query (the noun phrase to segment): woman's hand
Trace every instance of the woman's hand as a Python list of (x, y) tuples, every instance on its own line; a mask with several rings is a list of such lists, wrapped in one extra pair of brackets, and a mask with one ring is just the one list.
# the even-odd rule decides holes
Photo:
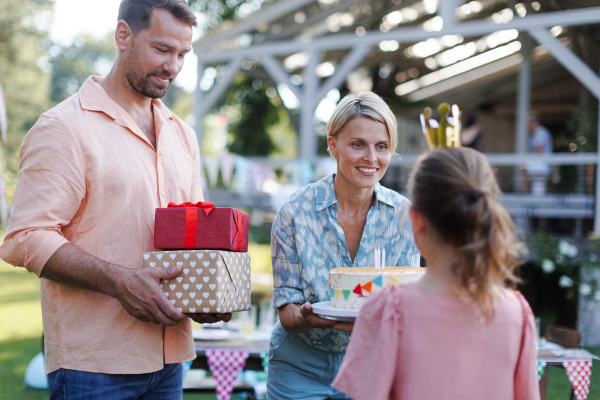
[(338, 322), (334, 324), (334, 329), (341, 331), (348, 332), (346, 333), (351, 333), (353, 329), (354, 323), (355, 322)]
[(284, 329), (289, 332), (296, 333), (306, 332), (314, 328), (329, 329), (334, 328), (335, 322), (330, 320), (324, 319), (313, 313), (311, 304), (307, 302), (303, 304), (295, 304), (291, 303), (281, 307), (279, 310), (279, 319)]

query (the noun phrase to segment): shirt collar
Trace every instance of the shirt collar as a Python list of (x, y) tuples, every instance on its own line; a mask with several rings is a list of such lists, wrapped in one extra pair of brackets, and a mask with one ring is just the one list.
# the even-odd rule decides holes
[[(331, 174), (323, 179), (316, 188), (316, 194), (315, 199), (317, 211), (321, 211), (337, 203), (334, 187), (334, 178), (335, 174)], [(378, 183), (377, 183), (374, 188), (376, 200), (375, 204), (380, 202), (392, 207), (396, 207), (393, 200), (391, 191), (384, 188)]]
[[(81, 107), (86, 110), (103, 112), (108, 115), (116, 121), (119, 122), (123, 118), (119, 118), (124, 111), (116, 102), (112, 100), (98, 82), (103, 78), (99, 76), (90, 76), (84, 83), (80, 89), (79, 94)], [(152, 99), (154, 110), (159, 112), (163, 118), (170, 119), (174, 118), (173, 112), (166, 107), (159, 99)]]

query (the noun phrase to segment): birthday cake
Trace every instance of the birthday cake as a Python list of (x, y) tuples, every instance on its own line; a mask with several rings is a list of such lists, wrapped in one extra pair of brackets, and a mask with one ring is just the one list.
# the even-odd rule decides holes
[(369, 267), (346, 267), (331, 269), (329, 275), (330, 303), (331, 307), (351, 309), (358, 309), (367, 296), (379, 290), (386, 285), (416, 281), (423, 276), (425, 269), (420, 267), (387, 267), (383, 268)]

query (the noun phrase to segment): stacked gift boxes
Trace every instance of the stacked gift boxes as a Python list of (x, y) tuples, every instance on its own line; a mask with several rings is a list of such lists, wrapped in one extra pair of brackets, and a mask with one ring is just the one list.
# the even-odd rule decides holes
[(171, 204), (166, 208), (157, 208), (155, 214), (154, 248), (163, 250), (144, 253), (144, 267), (154, 268), (159, 267), (164, 268), (181, 265), (184, 269), (178, 277), (161, 281), (161, 286), (166, 296), (177, 309), (185, 313), (218, 313), (249, 310), (251, 306), (250, 301), (250, 255), (248, 251), (248, 214), (234, 208), (216, 207), (210, 202)]

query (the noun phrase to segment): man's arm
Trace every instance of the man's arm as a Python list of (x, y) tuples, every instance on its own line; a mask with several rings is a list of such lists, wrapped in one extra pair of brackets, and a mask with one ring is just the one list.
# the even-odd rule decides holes
[(59, 248), (48, 260), (41, 272), (41, 277), (64, 285), (86, 290), (102, 293), (117, 299), (129, 314), (142, 321), (166, 325), (175, 325), (187, 317), (173, 306), (164, 295), (159, 285), (160, 279), (168, 279), (173, 278), (180, 274), (182, 267), (156, 268), (128, 269), (99, 259), (86, 253), (71, 243), (66, 243)]

